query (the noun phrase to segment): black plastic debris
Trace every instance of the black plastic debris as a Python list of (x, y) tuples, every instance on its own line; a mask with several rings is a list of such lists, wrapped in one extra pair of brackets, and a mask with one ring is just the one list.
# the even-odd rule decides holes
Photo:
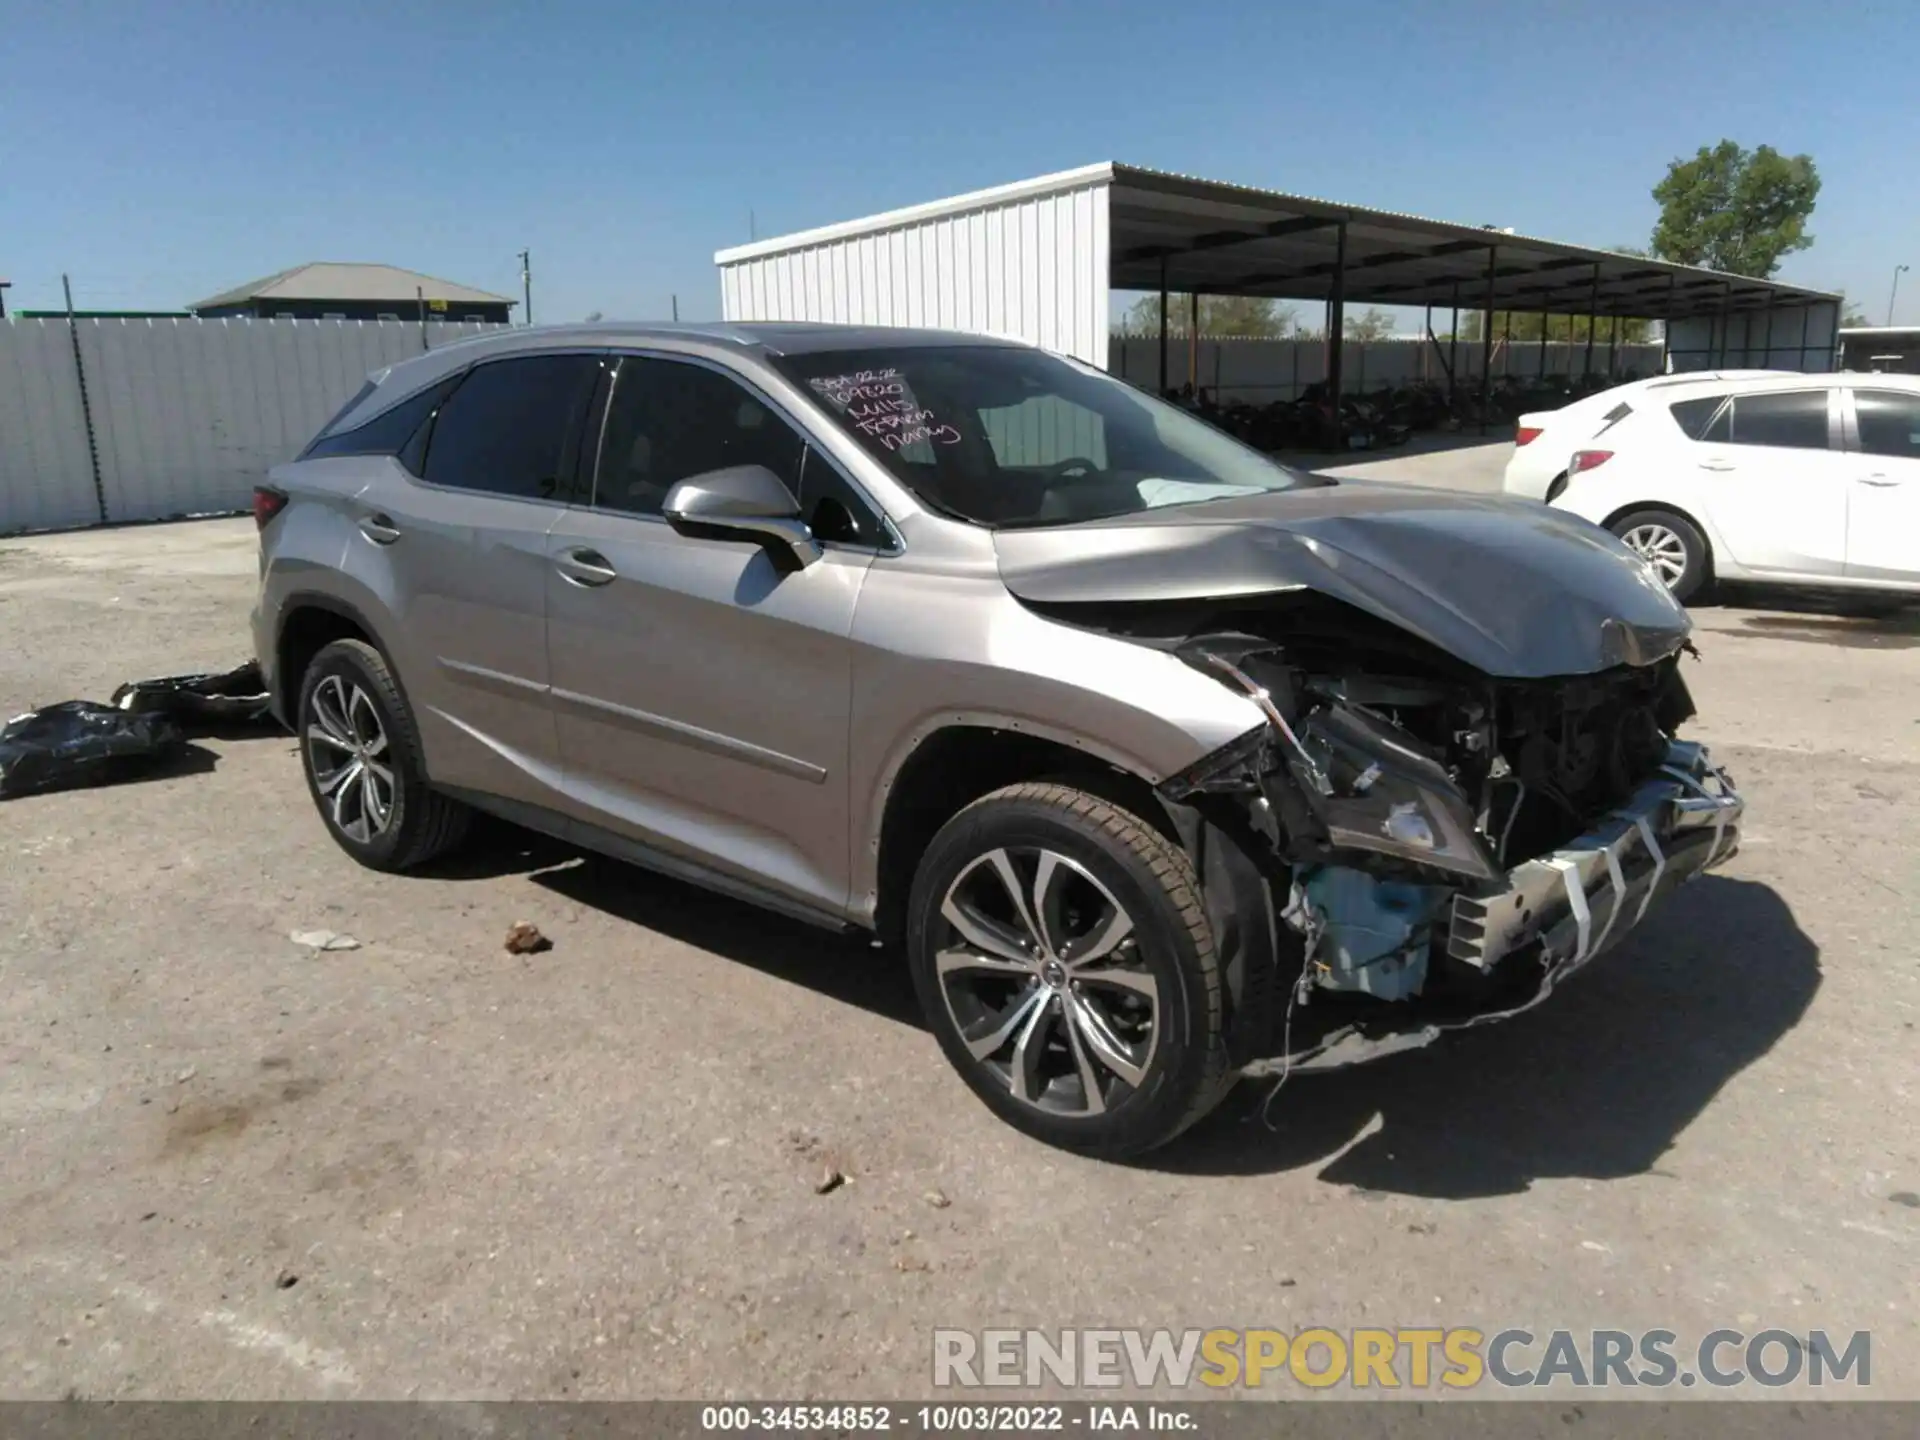
[(195, 674), (136, 681), (121, 685), (110, 698), (114, 708), (137, 715), (166, 715), (191, 728), (195, 722), (229, 724), (269, 721), (270, 698), (258, 663), (251, 661), (233, 670), (216, 674)]
[(0, 728), (0, 799), (61, 789), (109, 783), (128, 778), (170, 756), (185, 741), (178, 727), (164, 715), (131, 713), (91, 701), (60, 702), (17, 717)]

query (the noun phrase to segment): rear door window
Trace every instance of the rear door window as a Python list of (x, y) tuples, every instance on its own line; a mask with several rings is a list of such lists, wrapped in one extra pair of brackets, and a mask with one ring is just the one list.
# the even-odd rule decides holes
[(525, 499), (563, 499), (570, 481), (583, 419), (599, 369), (596, 356), (570, 354), (525, 356), (478, 365), (440, 409), (427, 442), (423, 476), (428, 482), (453, 488)]
[(1904, 392), (1857, 389), (1854, 393), (1856, 419), (1861, 450), (1867, 454), (1920, 460), (1920, 396)]
[(1709, 443), (1725, 443), (1730, 437), (1725, 395), (1714, 395), (1674, 402), (1670, 408), (1675, 421), (1691, 440)]
[(1828, 389), (1736, 395), (1732, 407), (1731, 444), (1817, 450), (1829, 449)]

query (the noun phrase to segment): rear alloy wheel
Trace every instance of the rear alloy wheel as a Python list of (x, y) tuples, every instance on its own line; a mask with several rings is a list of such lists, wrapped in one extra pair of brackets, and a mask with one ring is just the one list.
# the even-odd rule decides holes
[(968, 807), (937, 835), (916, 877), (909, 938), (914, 977), (927, 1017), (951, 1061), (983, 1101), (1020, 1130), (1065, 1148), (1114, 1157), (1140, 1153), (1172, 1138), (1210, 1108), (1226, 1088), (1219, 974), (1193, 871), (1184, 853), (1138, 818), (1101, 799), (1062, 785), (1027, 784), (997, 792)]
[(451, 848), (464, 835), (471, 813), (464, 806), (433, 791), (426, 782), (419, 741), (411, 714), (380, 652), (364, 641), (342, 640), (327, 645), (314, 658), (301, 680), (297, 715), (301, 757), (311, 796), (330, 834), (356, 861), (379, 870), (403, 870), (423, 863)]
[(364, 847), (390, 828), (395, 811), (396, 779), (391, 767), (391, 745), (373, 700), (362, 686), (339, 674), (329, 674), (313, 689), (311, 719), (305, 734), (308, 767), (330, 823), (347, 838)]
[(1684, 603), (1701, 591), (1709, 575), (1708, 551), (1704, 539), (1691, 523), (1672, 511), (1642, 510), (1620, 517), (1610, 527), (1613, 533), (1646, 562), (1676, 599)]

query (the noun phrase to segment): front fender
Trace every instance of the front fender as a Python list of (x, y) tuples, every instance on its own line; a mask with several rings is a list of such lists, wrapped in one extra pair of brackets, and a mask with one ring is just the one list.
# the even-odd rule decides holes
[(952, 725), (971, 725), (1031, 735), (1073, 747), (1155, 785), (1262, 723), (1261, 713), (1247, 698), (1168, 653), (1050, 620), (1020, 605), (992, 575), (930, 576), (874, 566), (856, 612), (849, 779), (852, 826), (851, 893), (856, 908), (870, 907), (877, 891), (880, 834), (889, 795), (903, 765), (929, 736)]

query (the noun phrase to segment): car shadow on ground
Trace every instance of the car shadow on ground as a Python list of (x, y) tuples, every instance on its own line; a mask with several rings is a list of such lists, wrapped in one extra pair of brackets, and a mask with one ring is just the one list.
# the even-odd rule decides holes
[(1859, 649), (1920, 649), (1920, 596), (1910, 600), (1747, 589), (1728, 593), (1721, 601), (1722, 605), (1743, 610), (1763, 610), (1771, 613), (1741, 614), (1734, 625), (1715, 625), (1711, 633), (1717, 636), (1794, 640)]
[[(909, 976), (898, 950), (874, 948), (864, 934), (840, 934), (785, 917), (744, 902), (484, 816), (470, 840), (457, 853), (418, 872), (422, 878), (461, 881), (519, 874), (566, 900), (711, 953), (903, 1025), (925, 1029)], [(937, 1053), (929, 1049), (930, 1063), (937, 1062)]]
[[(1663, 1175), (1660, 1158), (1717, 1093), (1800, 1020), (1820, 984), (1819, 952), (1778, 894), (1766, 885), (1709, 875), (1666, 898), (1641, 931), (1533, 1011), (1481, 1029), (1443, 1036), (1430, 1048), (1365, 1066), (1293, 1077), (1269, 1104), (1272, 1081), (1246, 1081), (1190, 1134), (1138, 1162), (1145, 1168), (1194, 1176), (1268, 1174), (1318, 1166), (1321, 1180), (1365, 1190), (1452, 1199), (1523, 1192), (1539, 1178)], [(865, 936), (837, 934), (499, 822), (487, 821), (461, 856), (427, 873), (443, 880), (521, 874), (558, 896), (908, 1027), (926, 1029), (901, 953), (872, 947)], [(929, 1044), (927, 1064), (944, 1063)]]
[(1780, 897), (1766, 885), (1710, 875), (1667, 898), (1641, 931), (1535, 1010), (1503, 1023), (1442, 1037), (1429, 1048), (1356, 1068), (1294, 1076), (1276, 1096), (1271, 1081), (1247, 1082), (1192, 1133), (1143, 1162), (1151, 1168), (1195, 1175), (1276, 1173), (1319, 1164), (1320, 1179), (1364, 1190), (1451, 1199), (1519, 1193), (1543, 1177), (1610, 1179), (1646, 1174), (1673, 1177), (1659, 1165), (1665, 1152), (1717, 1093), (1801, 1020), (1820, 983), (1819, 952)]
[[(907, 969), (898, 950), (875, 948), (864, 934), (839, 934), (765, 911), (756, 906), (609, 859), (585, 855), (576, 862), (538, 871), (530, 877), (534, 882), (570, 900), (817, 993), (903, 1025), (925, 1028)], [(929, 1047), (929, 1063), (939, 1063), (938, 1053)]]

